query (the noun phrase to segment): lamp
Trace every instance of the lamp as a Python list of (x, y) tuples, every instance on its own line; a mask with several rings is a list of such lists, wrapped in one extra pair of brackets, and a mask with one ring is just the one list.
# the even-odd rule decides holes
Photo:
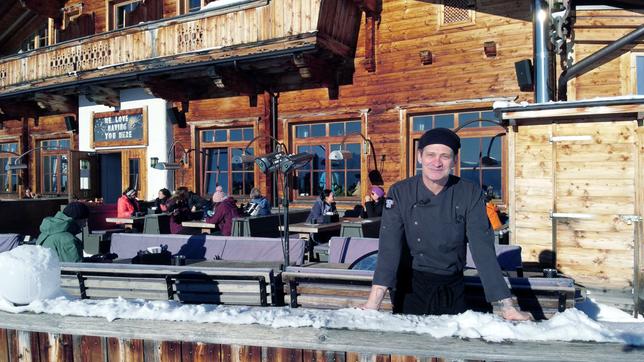
[(264, 155), (258, 157), (254, 159), (261, 172), (266, 173), (270, 173), (279, 170), (281, 160), (286, 156), (283, 152), (279, 151), (278, 152), (274, 152)]
[(152, 168), (160, 170), (175, 170), (180, 169), (182, 164), (187, 165), (187, 155), (190, 150), (188, 150), (182, 147), (183, 156), (180, 163), (176, 162), (175, 153), (175, 148), (177, 144), (181, 145), (180, 141), (174, 141), (171, 145), (167, 157), (168, 161), (172, 154), (172, 162), (169, 161), (161, 162), (158, 161), (158, 157), (150, 157), (150, 163)]
[[(349, 134), (348, 134), (342, 139), (341, 143), (340, 150), (336, 150), (332, 151), (329, 155), (329, 160), (347, 160), (352, 158), (352, 153), (346, 150), (343, 150), (344, 145)], [(357, 133), (365, 142), (369, 144), (373, 158), (374, 162), (374, 167), (375, 171), (378, 171), (375, 149), (372, 142), (368, 139), (361, 133)]]
[[(7, 163), (6, 168), (6, 170), (16, 170), (27, 169), (29, 165), (21, 163), (22, 158), (28, 154), (36, 150), (41, 149), (50, 150), (63, 149), (59, 147), (57, 147), (40, 146), (31, 149), (21, 154), (15, 159), (13, 163)], [(4, 151), (10, 153), (17, 155), (16, 153), (8, 151)]]
[(494, 41), (488, 41), (484, 42), (484, 52), (487, 58), (488, 57), (496, 57), (497, 53), (497, 49), (496, 42)]
[(314, 155), (309, 153), (297, 153), (299, 154), (289, 155), (285, 156), (281, 162), (280, 168), (281, 172), (285, 173), (285, 174), (296, 169), (298, 169), (304, 166), (308, 163), (313, 159)]
[[(259, 135), (250, 140), (244, 148), (241, 156), (232, 156), (231, 162), (234, 164), (251, 163), (255, 161), (257, 163), (256, 159), (259, 158), (252, 155), (247, 154), (247, 152), (251, 144), (253, 144), (257, 140), (261, 138), (267, 138), (273, 140), (279, 147), (273, 152), (260, 157), (270, 156), (277, 153), (288, 154), (288, 150), (285, 144), (284, 144), (273, 137), (268, 135)], [(260, 166), (260, 170), (262, 170), (262, 166)]]

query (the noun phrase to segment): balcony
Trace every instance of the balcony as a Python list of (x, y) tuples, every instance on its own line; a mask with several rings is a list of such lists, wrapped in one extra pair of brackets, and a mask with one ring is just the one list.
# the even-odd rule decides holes
[(143, 86), (155, 95), (169, 100), (178, 101), (238, 95), (257, 95), (265, 90), (282, 91), (324, 86), (329, 88), (350, 82), (353, 71), (353, 62), (362, 10), (371, 0), (255, 0), (234, 4), (230, 6), (142, 24), (69, 41), (0, 59), (0, 113), (5, 118), (16, 116), (33, 116), (74, 111), (78, 94), (83, 94), (99, 103), (113, 106), (118, 104), (118, 89)]

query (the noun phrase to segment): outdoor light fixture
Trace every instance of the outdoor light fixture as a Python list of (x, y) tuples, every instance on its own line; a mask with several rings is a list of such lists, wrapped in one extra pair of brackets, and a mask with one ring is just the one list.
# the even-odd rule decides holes
[[(272, 155), (277, 153), (288, 154), (288, 150), (285, 144), (284, 144), (273, 137), (268, 135), (259, 135), (250, 140), (243, 150), (241, 155), (236, 155), (231, 158), (231, 163), (234, 164), (250, 163), (255, 162), (259, 165), (259, 163), (257, 163), (257, 159), (261, 157), (265, 158)], [(276, 142), (277, 146), (276, 151), (263, 156), (257, 157), (253, 155), (248, 154), (248, 149), (254, 142), (261, 138), (267, 138), (272, 140)], [(265, 160), (260, 162), (264, 163), (268, 160)], [(262, 170), (262, 166), (260, 166), (260, 170)]]
[(180, 169), (182, 165), (188, 165), (188, 160), (187, 156), (189, 151), (192, 151), (186, 149), (182, 147), (183, 155), (180, 162), (176, 162), (175, 153), (177, 144), (181, 145), (180, 141), (174, 141), (171, 145), (166, 159), (170, 160), (172, 154), (173, 161), (159, 162), (159, 157), (150, 157), (150, 163), (151, 167), (158, 170), (176, 170)]
[(280, 168), (281, 172), (285, 173), (285, 174), (293, 170), (301, 168), (307, 164), (313, 159), (314, 155), (309, 153), (300, 153), (292, 155), (288, 155), (283, 158), (280, 163)]
[[(341, 141), (340, 149), (330, 152), (329, 157), (330, 160), (348, 160), (352, 158), (352, 153), (346, 150), (343, 150), (346, 140), (351, 134), (347, 134)], [(364, 141), (369, 144), (373, 158), (374, 162), (374, 167), (375, 171), (378, 171), (376, 154), (375, 149), (372, 142), (368, 139), (361, 133), (357, 133)]]
[(255, 162), (259, 168), (261, 172), (266, 173), (270, 173), (279, 170), (281, 159), (286, 156), (283, 152), (279, 151), (278, 152), (274, 152), (255, 158)]
[(453, 130), (454, 133), (457, 133), (464, 128), (469, 125), (473, 123), (480, 122), (487, 122), (492, 123), (498, 126), (505, 128), (503, 124), (500, 122), (496, 120), (486, 119), (475, 119), (466, 122)]
[(330, 152), (329, 157), (330, 160), (347, 160), (352, 159), (352, 154), (350, 151), (342, 150), (335, 150)]
[[(40, 146), (31, 149), (21, 154), (15, 159), (13, 163), (7, 163), (6, 167), (6, 170), (19, 170), (26, 169), (28, 168), (28, 164), (23, 164), (21, 161), (23, 157), (32, 152), (36, 150), (42, 149), (49, 150), (55, 150), (62, 149), (59, 147), (54, 147)], [(8, 151), (4, 151), (10, 153), (17, 155), (16, 153)]]

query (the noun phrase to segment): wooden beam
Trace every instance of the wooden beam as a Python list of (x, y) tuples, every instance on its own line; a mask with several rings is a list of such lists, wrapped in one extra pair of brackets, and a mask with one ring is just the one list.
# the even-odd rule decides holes
[(22, 6), (33, 11), (37, 13), (54, 19), (58, 18), (62, 16), (62, 9), (66, 1), (67, 0), (19, 0)]

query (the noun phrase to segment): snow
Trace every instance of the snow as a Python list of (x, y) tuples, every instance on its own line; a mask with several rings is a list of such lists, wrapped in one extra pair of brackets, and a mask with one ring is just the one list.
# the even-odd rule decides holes
[(493, 109), (498, 109), (518, 107), (523, 107), (538, 106), (548, 104), (569, 104), (573, 103), (576, 104), (583, 105), (583, 103), (600, 102), (626, 100), (640, 101), (644, 100), (644, 95), (632, 95), (630, 96), (599, 97), (587, 99), (578, 100), (572, 101), (552, 101), (541, 103), (531, 103), (524, 101), (518, 103), (511, 101), (495, 101), (493, 104)]
[(203, 7), (202, 6), (201, 11), (207, 10), (218, 9), (226, 7), (243, 3), (248, 2), (250, 1), (248, 0), (217, 0), (219, 1), (214, 1), (209, 3)]
[[(537, 322), (509, 322), (495, 315), (470, 311), (454, 316), (421, 316), (401, 315), (361, 309), (319, 310), (301, 308), (200, 305), (183, 305), (174, 301), (127, 300), (120, 298), (100, 300), (83, 300), (63, 295), (60, 285), (58, 260), (49, 249), (35, 246), (21, 246), (11, 251), (0, 254), (0, 274), (3, 278), (0, 293), (0, 311), (11, 313), (42, 313), (69, 316), (94, 317), (104, 318), (110, 321), (119, 319), (178, 321), (197, 323), (220, 323), (236, 325), (256, 324), (275, 328), (294, 327), (384, 331), (389, 332), (407, 332), (430, 335), (435, 338), (455, 337), (460, 338), (478, 338), (494, 342), (509, 340), (534, 341), (579, 341), (614, 342), (644, 347), (644, 323), (615, 308), (602, 305), (589, 300), (579, 305), (578, 309), (570, 309), (556, 315), (549, 320)], [(24, 302), (31, 298), (30, 304), (17, 306), (12, 303)], [(24, 274), (14, 272), (10, 276), (11, 270), (18, 270)], [(25, 265), (35, 265), (29, 269)], [(29, 296), (21, 298), (15, 296)]]
[(60, 283), (60, 270), (59, 261), (56, 253), (50, 249), (38, 246), (23, 245), (6, 252), (0, 254), (0, 297), (17, 304), (27, 304), (35, 300), (47, 298), (51, 297), (59, 291)]

